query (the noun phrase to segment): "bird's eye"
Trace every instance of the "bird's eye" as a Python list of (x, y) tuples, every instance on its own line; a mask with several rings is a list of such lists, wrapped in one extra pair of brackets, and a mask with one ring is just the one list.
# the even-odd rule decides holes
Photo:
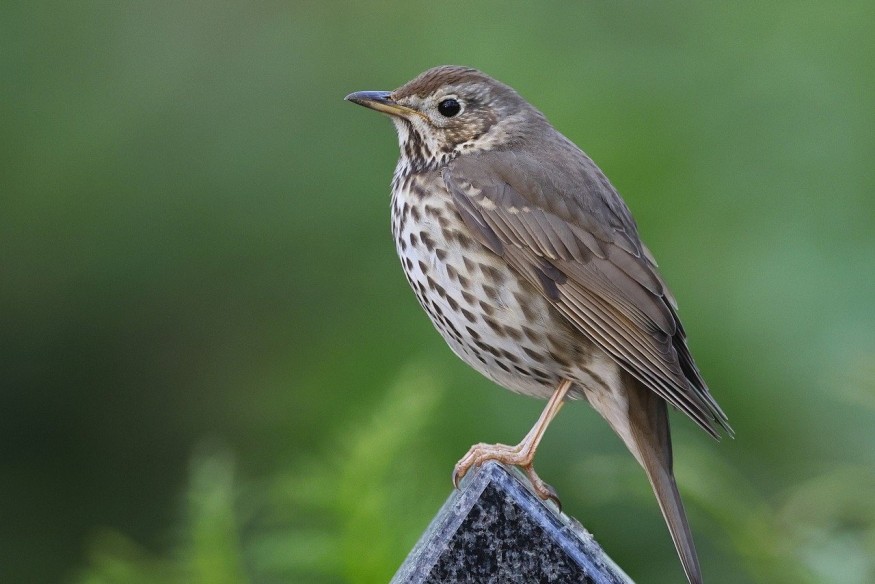
[(448, 98), (441, 101), (438, 105), (438, 112), (443, 116), (448, 118), (457, 115), (461, 109), (461, 105), (457, 100), (452, 98)]

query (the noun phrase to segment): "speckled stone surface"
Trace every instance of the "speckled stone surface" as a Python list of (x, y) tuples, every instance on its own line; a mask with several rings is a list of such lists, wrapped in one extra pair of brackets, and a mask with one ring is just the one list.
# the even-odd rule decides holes
[(559, 512), (554, 505), (540, 501), (530, 490), (527, 479), (516, 470), (510, 470), (495, 462), (489, 462), (481, 468), (472, 470), (463, 482), (460, 490), (452, 493), (392, 580), (391, 584), (513, 584), (519, 583), (558, 584), (584, 583), (591, 584), (629, 584), (633, 582), (604, 553), (588, 532), (575, 520)]

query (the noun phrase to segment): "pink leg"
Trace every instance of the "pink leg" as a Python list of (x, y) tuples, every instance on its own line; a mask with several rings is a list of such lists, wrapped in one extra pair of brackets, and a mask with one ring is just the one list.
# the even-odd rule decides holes
[(564, 399), (572, 385), (572, 380), (562, 380), (548, 401), (538, 420), (526, 436), (519, 444), (512, 446), (501, 444), (487, 444), (483, 443), (475, 444), (460, 461), (456, 464), (453, 475), (453, 481), (456, 488), (461, 480), (472, 466), (478, 466), (489, 460), (495, 460), (506, 464), (520, 467), (529, 478), (536, 493), (543, 499), (552, 499), (558, 503), (558, 499), (555, 491), (538, 477), (533, 468), (533, 461), (538, 446), (548, 426), (558, 413), (564, 403)]

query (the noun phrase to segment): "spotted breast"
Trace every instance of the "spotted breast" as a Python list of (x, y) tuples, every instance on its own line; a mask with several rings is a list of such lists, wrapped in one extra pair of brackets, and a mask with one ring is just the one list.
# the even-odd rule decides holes
[[(502, 386), (518, 393), (547, 399), (561, 378), (569, 377), (593, 387), (602, 386), (602, 380), (593, 380), (587, 367), (594, 359), (594, 348), (581, 338), (538, 290), (506, 266), (495, 254), (471, 237), (448, 192), (438, 170), (412, 171), (402, 162), (396, 170), (392, 186), (392, 230), (405, 275), (419, 302), (436, 328), (457, 356), (480, 373)], [(605, 356), (603, 365), (612, 370), (617, 367)], [(575, 387), (571, 397), (580, 397), (582, 387)]]

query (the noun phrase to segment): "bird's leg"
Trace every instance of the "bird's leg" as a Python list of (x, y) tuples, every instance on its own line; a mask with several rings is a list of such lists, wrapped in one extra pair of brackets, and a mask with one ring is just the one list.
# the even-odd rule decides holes
[(499, 444), (487, 444), (483, 443), (475, 444), (460, 461), (456, 464), (453, 475), (454, 486), (458, 487), (459, 482), (472, 466), (478, 466), (489, 460), (495, 460), (505, 464), (517, 466), (523, 470), (530, 480), (535, 491), (541, 499), (552, 499), (558, 504), (558, 498), (554, 489), (540, 479), (533, 469), (533, 461), (538, 446), (548, 426), (558, 413), (564, 403), (564, 399), (572, 385), (572, 381), (566, 379), (562, 380), (548, 401), (538, 420), (522, 441), (514, 446)]

